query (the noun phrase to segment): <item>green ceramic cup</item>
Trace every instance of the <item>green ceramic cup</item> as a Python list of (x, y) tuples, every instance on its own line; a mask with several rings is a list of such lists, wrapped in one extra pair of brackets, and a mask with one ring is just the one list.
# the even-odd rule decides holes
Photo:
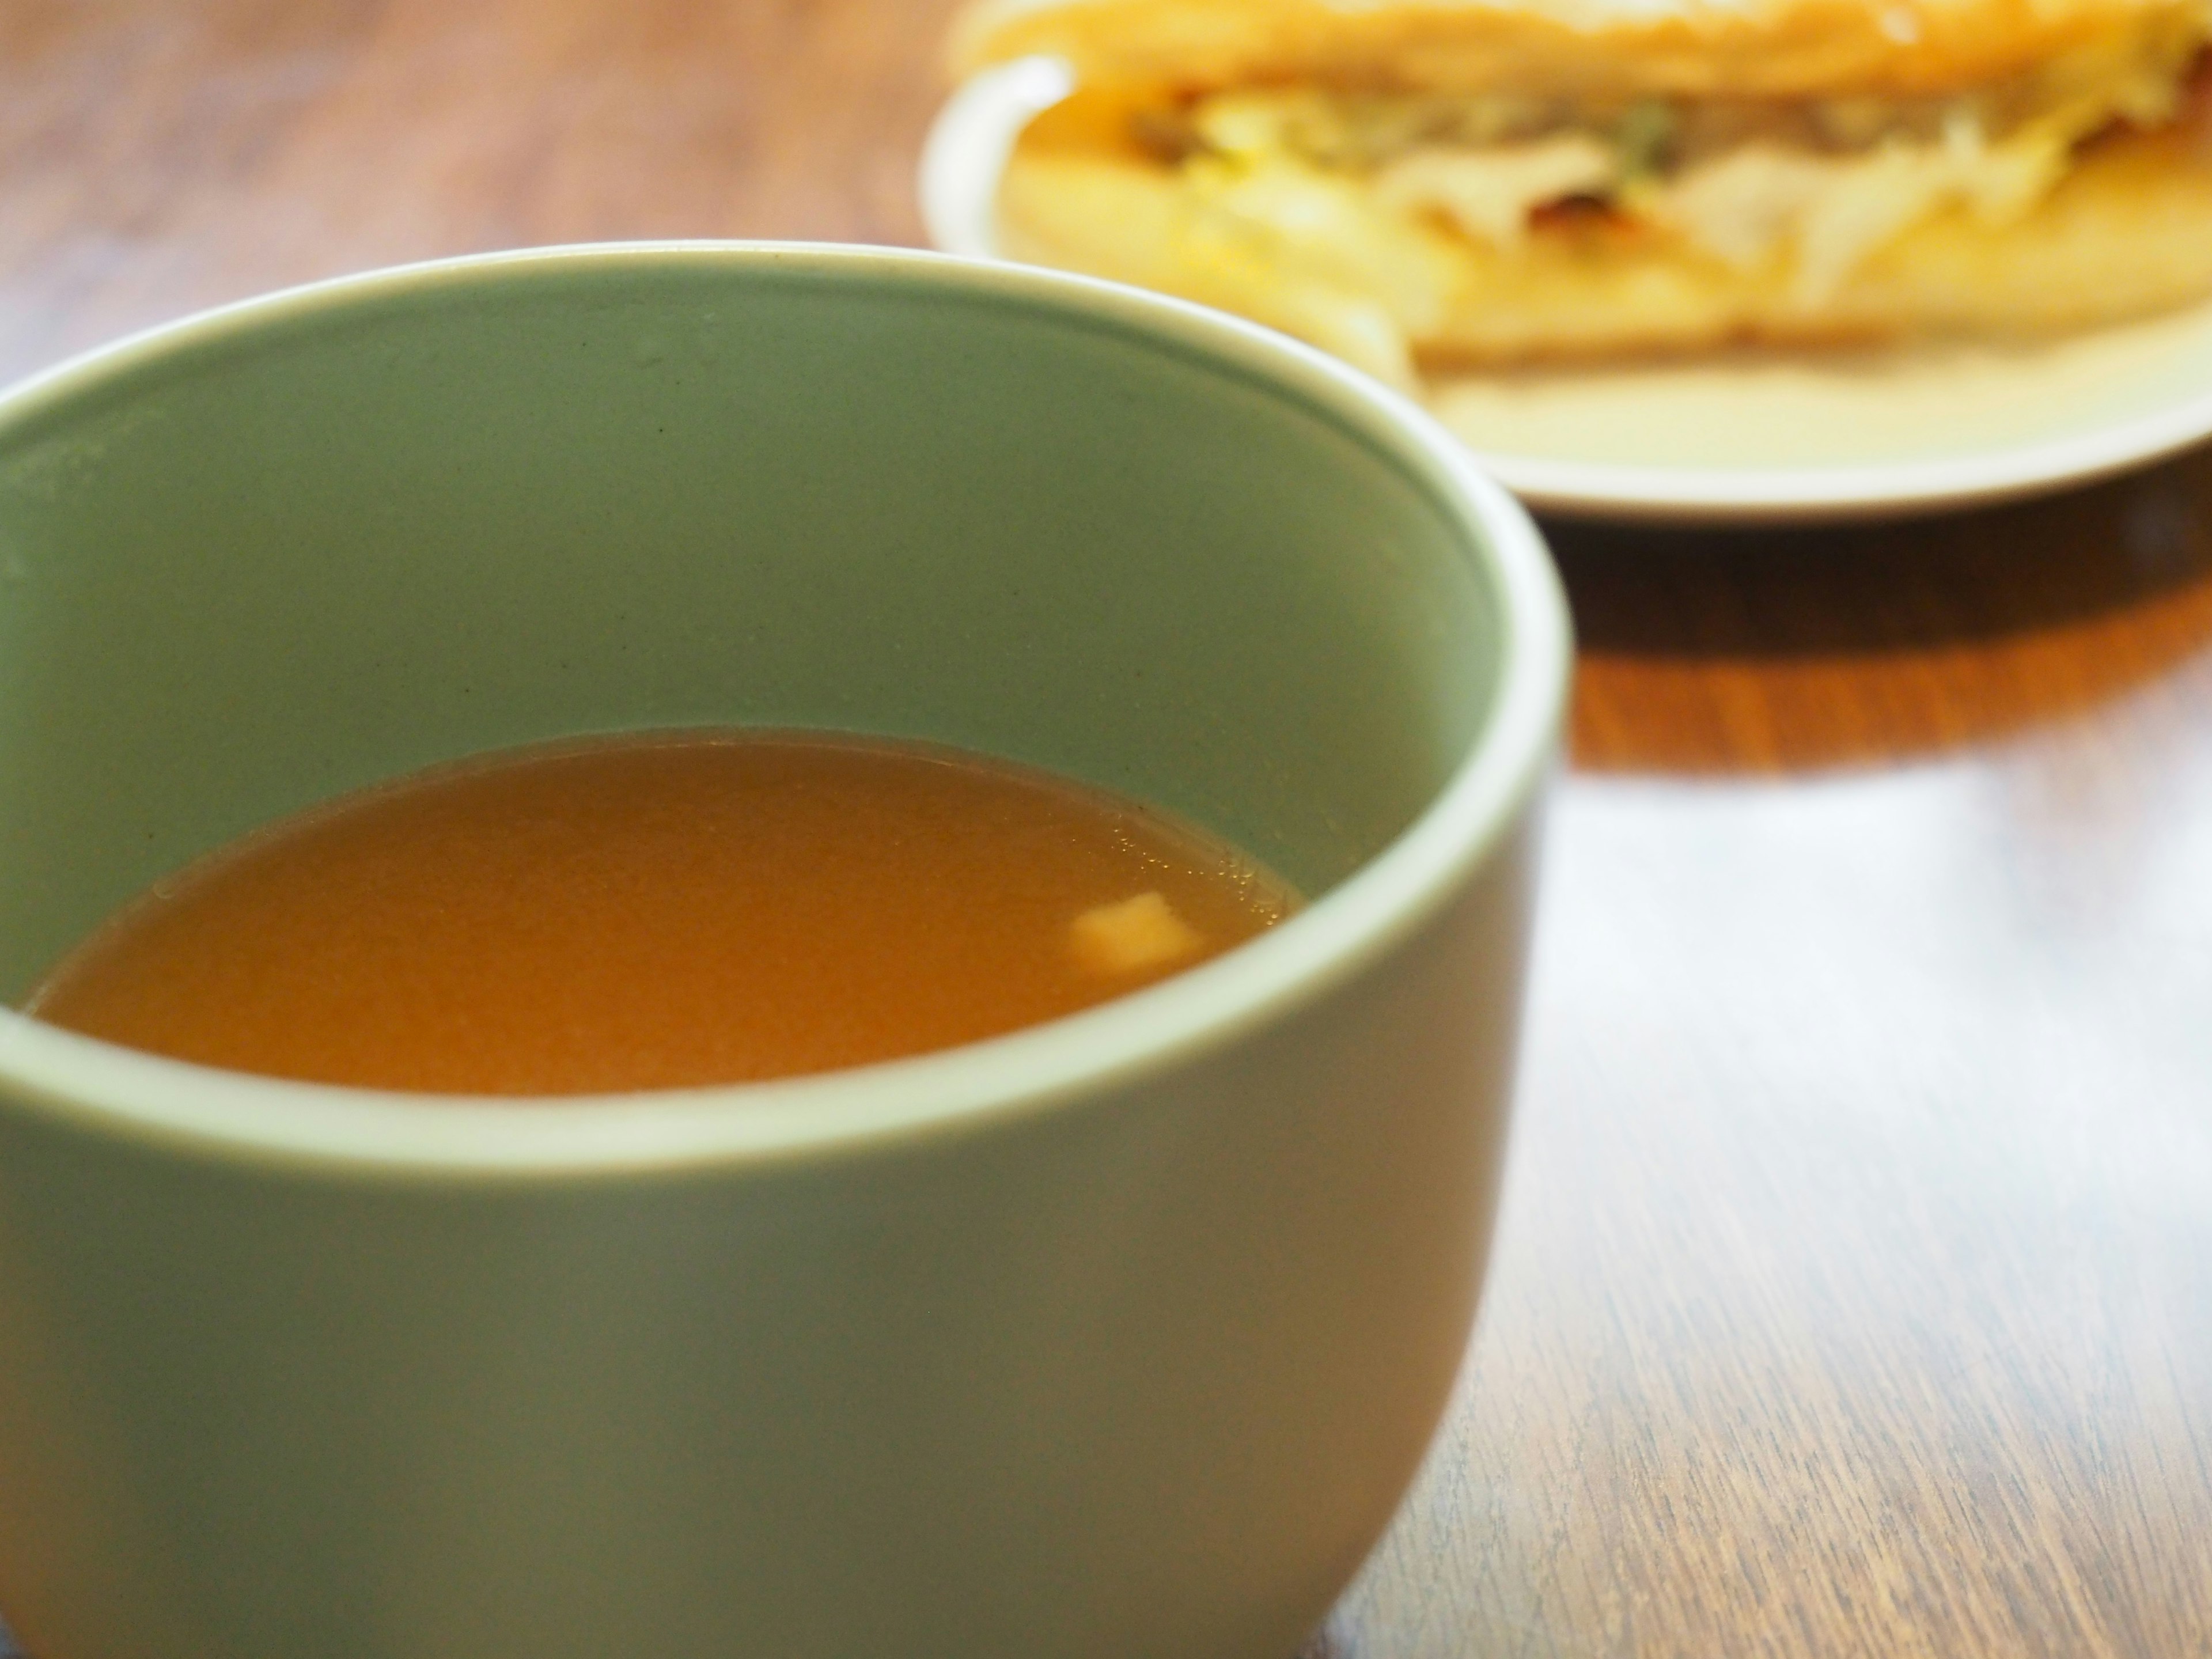
[(1152, 799), (1243, 843), (1316, 899), (1289, 924), (1194, 973), (1080, 1016), (941, 1055), (769, 1085), (516, 1106), (299, 1086), (154, 1060), (0, 1012), (0, 1611), (40, 1659), (1285, 1659), (1370, 1551), (1415, 1471), (1470, 1332), (1492, 1220), (1523, 972), (1534, 829), (1570, 659), (1564, 608), (1531, 526), (1418, 411), (1312, 353), (1235, 321), (1097, 283), (891, 252), (670, 245), (478, 258), (334, 283), (216, 313), (95, 354), (0, 398), (0, 1000), (9, 1000), (118, 901), (224, 839), (330, 793), (470, 751), (580, 732), (737, 721), (844, 728), (966, 744)]

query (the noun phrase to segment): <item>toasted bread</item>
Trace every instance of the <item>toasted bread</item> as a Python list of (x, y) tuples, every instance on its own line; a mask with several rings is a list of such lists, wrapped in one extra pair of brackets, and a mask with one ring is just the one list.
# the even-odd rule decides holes
[(2136, 32), (2202, 27), (2202, 0), (981, 0), (956, 25), (951, 55), (957, 75), (1025, 55), (1048, 54), (1068, 60), (1085, 85), (1167, 87), (1190, 93), (1237, 86), (1296, 84), (1439, 92), (1480, 92), (1500, 88), (1636, 95), (1783, 97), (1942, 94), (1971, 88)]

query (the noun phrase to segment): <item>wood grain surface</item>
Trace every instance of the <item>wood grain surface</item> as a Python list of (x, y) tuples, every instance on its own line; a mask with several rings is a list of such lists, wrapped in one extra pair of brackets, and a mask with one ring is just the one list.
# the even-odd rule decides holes
[[(1310, 1659), (1463, 1659), (1469, 1656), (2181, 1656), (2212, 1653), (2212, 455), (2081, 493), (1978, 515), (1820, 532), (1700, 534), (1551, 526), (1583, 634), (1571, 771), (1554, 811), (1521, 1115), (1487, 1305), (1457, 1401), (1395, 1531), (1310, 1650)], [(13, 377), (133, 328), (272, 287), (374, 264), (504, 246), (603, 238), (743, 235), (917, 241), (910, 179), (951, 0), (9, 0), (0, 6), (0, 374)]]

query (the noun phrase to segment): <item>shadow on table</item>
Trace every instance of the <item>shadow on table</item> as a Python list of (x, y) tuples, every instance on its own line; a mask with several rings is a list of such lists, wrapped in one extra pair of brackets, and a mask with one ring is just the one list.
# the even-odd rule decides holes
[(2212, 450), (2201, 450), (2147, 473), (2051, 498), (1974, 514), (1810, 530), (1698, 532), (1547, 523), (1576, 613), (1581, 650), (1573, 728), (1575, 763), (1583, 770), (1701, 774), (1796, 771), (1890, 761), (1990, 741), (2083, 714), (2164, 676), (2212, 644)]

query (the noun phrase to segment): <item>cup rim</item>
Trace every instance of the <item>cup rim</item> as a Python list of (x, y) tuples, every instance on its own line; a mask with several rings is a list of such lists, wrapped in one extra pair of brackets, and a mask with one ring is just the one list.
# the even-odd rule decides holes
[(1194, 304), (1085, 276), (903, 249), (798, 242), (652, 241), (556, 246), (437, 259), (313, 283), (203, 312), (95, 348), (0, 392), (0, 421), (11, 421), (149, 360), (276, 321), (412, 289), (496, 281), (518, 267), (696, 263), (757, 264), (1000, 295), (1154, 339), (1334, 419), (1394, 459), (1453, 516), (1473, 526), (1474, 556), (1498, 605), (1502, 648), (1492, 714), (1435, 797), (1390, 844), (1291, 920), (1233, 951), (1150, 988), (1067, 1017), (954, 1048), (849, 1069), (748, 1084), (523, 1101), (390, 1091), (258, 1077), (141, 1053), (0, 1008), (0, 1097), (80, 1128), (238, 1158), (471, 1179), (562, 1176), (741, 1164), (777, 1166), (958, 1134), (1121, 1087), (1225, 1046), (1338, 985), (1426, 921), (1510, 830), (1547, 773), (1572, 663), (1568, 611), (1547, 550), (1528, 515), (1437, 422), (1408, 398), (1290, 337)]

